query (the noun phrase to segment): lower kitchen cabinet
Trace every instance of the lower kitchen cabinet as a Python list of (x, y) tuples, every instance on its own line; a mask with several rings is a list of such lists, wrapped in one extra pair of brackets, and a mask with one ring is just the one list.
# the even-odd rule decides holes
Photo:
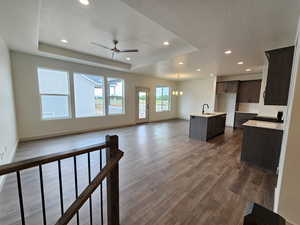
[(247, 113), (241, 112), (237, 112), (235, 113), (234, 124), (234, 128), (243, 128), (242, 124), (256, 117), (258, 115), (255, 113)]
[(243, 133), (244, 131), (241, 156), (241, 160), (271, 171), (275, 173), (277, 170), (280, 155), (283, 131), (281, 130), (256, 127), (244, 126)]
[(207, 139), (211, 138), (220, 134), (224, 133), (225, 128), (226, 116), (227, 115), (223, 115), (214, 117), (208, 119), (207, 124)]
[(190, 122), (189, 137), (194, 139), (198, 139), (202, 141), (207, 141), (207, 140), (223, 133), (224, 133), (225, 127), (226, 118), (226, 114), (218, 114), (220, 115), (212, 116), (204, 116), (198, 115), (200, 116), (191, 115), (190, 118)]

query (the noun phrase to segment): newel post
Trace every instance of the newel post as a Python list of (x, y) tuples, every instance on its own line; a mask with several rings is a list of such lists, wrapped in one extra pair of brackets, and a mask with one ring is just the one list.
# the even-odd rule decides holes
[[(107, 215), (108, 225), (120, 225), (119, 216), (119, 165), (117, 164), (115, 168), (111, 171), (107, 178)], [(109, 146), (106, 150), (106, 161), (109, 162), (109, 160), (115, 157), (118, 151), (119, 147), (118, 141), (118, 137), (117, 135), (111, 136), (107, 135), (106, 138), (106, 142)]]

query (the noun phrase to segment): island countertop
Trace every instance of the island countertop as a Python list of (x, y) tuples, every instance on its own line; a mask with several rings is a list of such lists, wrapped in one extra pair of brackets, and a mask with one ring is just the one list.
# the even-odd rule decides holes
[(199, 113), (191, 113), (190, 116), (202, 117), (207, 118), (219, 116), (224, 115), (226, 115), (226, 112), (212, 112), (208, 113), (203, 113), (205, 114)]
[(254, 127), (263, 128), (279, 130), (284, 130), (284, 128), (283, 123), (272, 122), (262, 121), (252, 120), (250, 120), (248, 121), (242, 125), (245, 126)]

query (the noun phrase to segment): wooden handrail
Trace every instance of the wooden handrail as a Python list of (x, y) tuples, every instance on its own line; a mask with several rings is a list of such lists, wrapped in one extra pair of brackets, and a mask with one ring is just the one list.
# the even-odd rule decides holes
[(98, 187), (102, 182), (111, 172), (118, 164), (118, 161), (122, 158), (124, 153), (123, 152), (118, 150), (116, 154), (115, 153), (115, 157), (110, 159), (107, 164), (97, 175), (93, 180), (85, 189), (79, 196), (71, 205), (65, 212), (61, 218), (57, 221), (55, 225), (67, 225), (74, 216), (90, 197), (92, 194)]
[(88, 147), (77, 148), (70, 150), (62, 152), (50, 154), (43, 156), (37, 157), (30, 159), (20, 161), (0, 166), (0, 176), (3, 175), (14, 172), (34, 167), (45, 164), (64, 159), (79, 155), (84, 154), (95, 151), (104, 149), (108, 147), (110, 148), (109, 143), (100, 143), (102, 144), (98, 144), (87, 146)]
[[(103, 225), (103, 194), (102, 190), (103, 186), (103, 181), (106, 177), (107, 192), (106, 190), (107, 198), (107, 225), (119, 225), (119, 161), (122, 157), (124, 153), (119, 150), (118, 139), (118, 135), (109, 136), (108, 134), (105, 139), (105, 143), (92, 145), (85, 147), (73, 149), (68, 151), (51, 154), (0, 166), (0, 176), (15, 172), (17, 176), (18, 194), (19, 198), (20, 214), (22, 225), (26, 225), (26, 220), (24, 210), (24, 206), (21, 175), (21, 170), (37, 167), (39, 168), (39, 172), (41, 193), (41, 202), (43, 217), (43, 224), (46, 224), (46, 216), (45, 197), (43, 177), (43, 169), (42, 165), (49, 163), (56, 162), (58, 163), (58, 172), (60, 200), (60, 205), (62, 216), (57, 222), (56, 224), (60, 225), (62, 224), (66, 225), (74, 216), (76, 213), (77, 223), (79, 223), (79, 210), (88, 199), (90, 200), (90, 223), (92, 224), (93, 219), (92, 198), (92, 194), (98, 187), (100, 188), (101, 220)], [(76, 198), (67, 211), (64, 211), (63, 181), (62, 176), (61, 160), (73, 157), (74, 168), (75, 186)], [(86, 154), (87, 154), (89, 184), (82, 193), (78, 197), (77, 165), (76, 156)], [(99, 155), (100, 171), (92, 181), (91, 172), (91, 153), (96, 151), (100, 151)], [(106, 150), (106, 166), (102, 169), (102, 150)]]

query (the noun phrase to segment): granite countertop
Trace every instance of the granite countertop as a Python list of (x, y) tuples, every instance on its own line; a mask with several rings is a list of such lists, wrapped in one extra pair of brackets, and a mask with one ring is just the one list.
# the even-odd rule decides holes
[(207, 113), (203, 113), (205, 114), (199, 113), (191, 113), (190, 116), (203, 117), (207, 118), (219, 116), (224, 115), (226, 115), (226, 112), (211, 112)]
[(284, 127), (282, 123), (272, 122), (262, 121), (250, 120), (248, 121), (242, 125), (245, 126), (254, 127), (263, 128), (279, 130), (285, 130), (283, 129)]

